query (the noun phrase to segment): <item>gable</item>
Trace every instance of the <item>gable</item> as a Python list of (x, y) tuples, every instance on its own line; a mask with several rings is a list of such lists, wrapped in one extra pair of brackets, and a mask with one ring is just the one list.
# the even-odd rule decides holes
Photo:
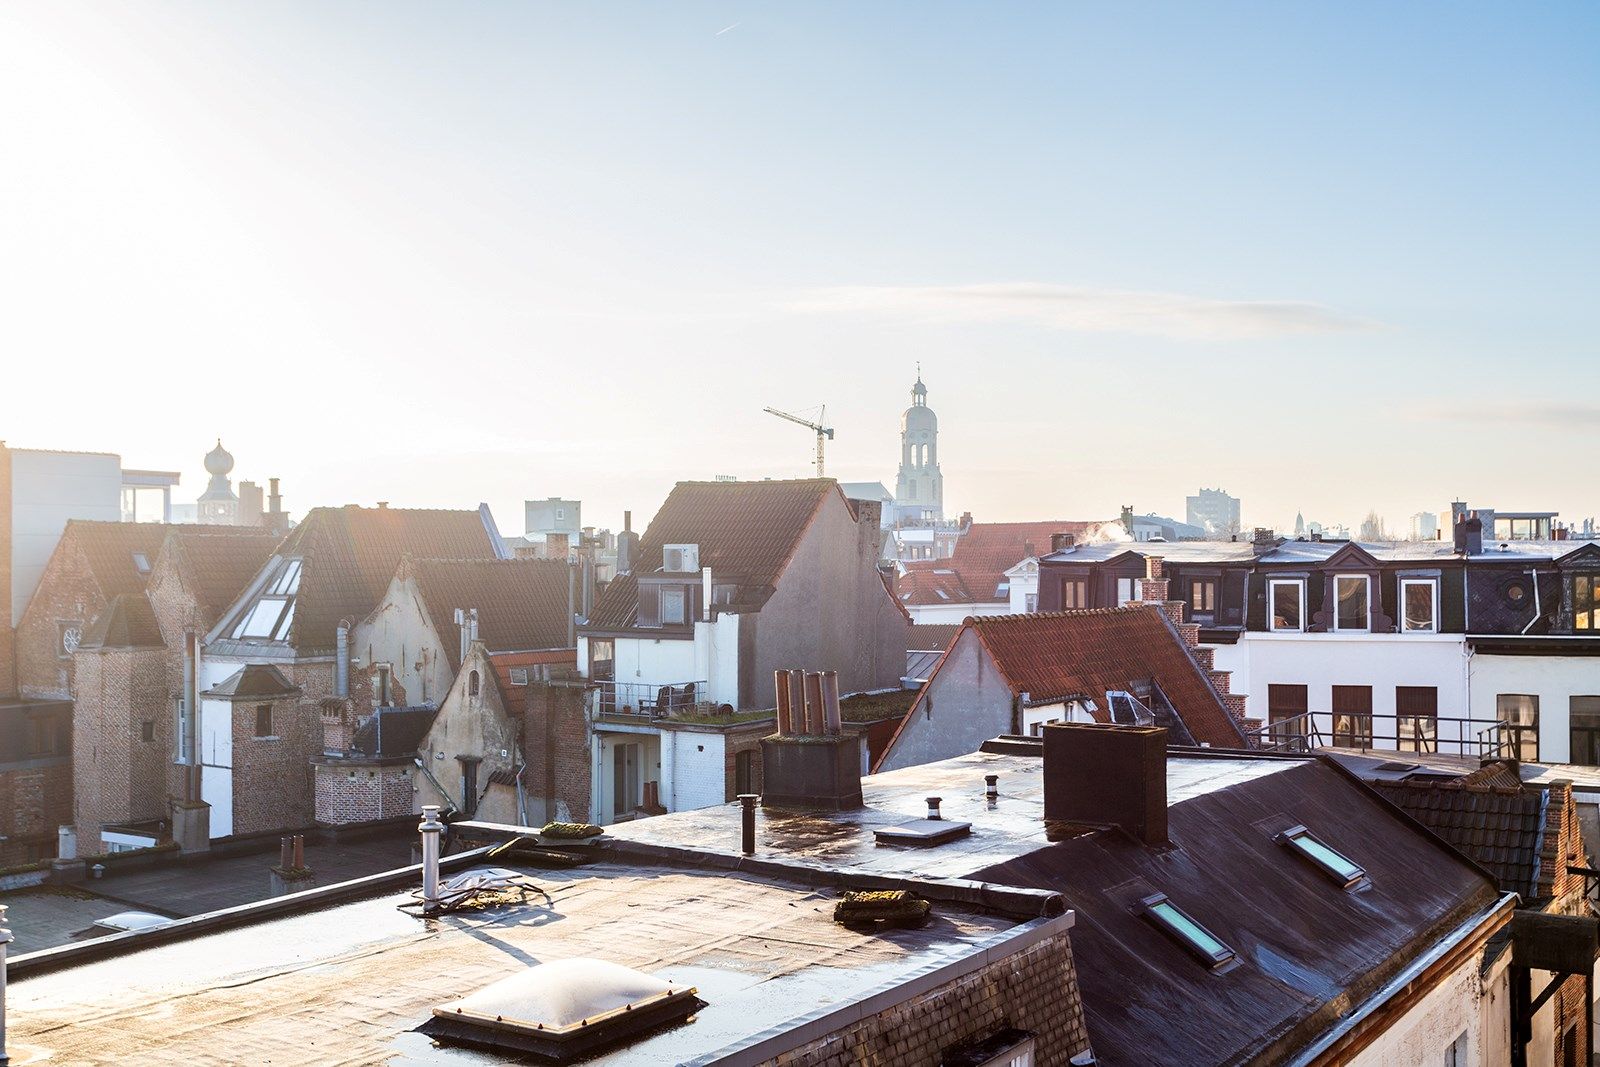
[(1600, 568), (1600, 544), (1591, 541), (1561, 557), (1557, 562), (1557, 566), (1563, 570)]
[(1356, 542), (1349, 542), (1336, 551), (1320, 564), (1319, 569), (1326, 570), (1375, 570), (1381, 566), (1376, 559)]

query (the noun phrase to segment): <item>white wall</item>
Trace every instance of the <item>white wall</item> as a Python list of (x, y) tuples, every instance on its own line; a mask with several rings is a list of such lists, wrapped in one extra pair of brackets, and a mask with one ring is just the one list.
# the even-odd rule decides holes
[(89, 453), (60, 453), (25, 450), (12, 450), (12, 602), (10, 606), (12, 626), (18, 623), (69, 518), (120, 522), (122, 476), (119, 456)]
[(420, 591), (413, 579), (392, 580), (385, 597), (368, 617), (357, 625), (351, 635), (352, 664), (368, 668), (381, 662), (392, 665), (394, 679), (403, 687), (407, 704), (416, 705), (427, 701), (442, 704), (455, 678), (443, 642), (447, 640), (459, 642), (459, 629), (443, 635), (436, 633), (430, 618), (420, 607)]
[(225, 700), (201, 698), (198, 738), (200, 752), (202, 800), (211, 806), (209, 821), (209, 836), (213, 839), (230, 836), (232, 832), (233, 773), (232, 768), (232, 702)]
[(1484, 955), (1481, 950), (1467, 958), (1397, 1021), (1348, 1061), (1354, 1067), (1390, 1067), (1402, 1064), (1445, 1064), (1445, 1050), (1464, 1032), (1467, 1036), (1467, 1055), (1460, 1067), (1502, 1067), (1510, 1062), (1509, 999), (1508, 960), (1501, 960), (1486, 977), (1479, 974)]
[(696, 643), (692, 640), (618, 637), (614, 643), (614, 680), (623, 683), (657, 687), (669, 684), (680, 685), (688, 681), (700, 680), (701, 676), (696, 673)]
[(1027, 605), (1027, 596), (1033, 595), (1036, 603), (1039, 583), (1037, 562), (1032, 560), (1026, 560), (1015, 568), (1007, 572), (1009, 584), (1009, 611), (1013, 614), (1026, 613), (1030, 610)]
[(1495, 721), (1499, 718), (1496, 699), (1499, 694), (1530, 694), (1539, 696), (1539, 756), (1542, 763), (1563, 763), (1571, 759), (1569, 725), (1570, 697), (1576, 695), (1600, 695), (1600, 658), (1579, 656), (1565, 657), (1492, 655), (1475, 652), (1470, 658), (1470, 698), (1474, 717)]
[(682, 811), (723, 804), (725, 800), (727, 776), (725, 738), (721, 732), (709, 731), (703, 732), (678, 729), (661, 731), (661, 803), (671, 811)]
[(959, 624), (968, 617), (999, 616), (1013, 612), (1009, 602), (952, 602), (929, 605), (904, 605), (915, 624)]

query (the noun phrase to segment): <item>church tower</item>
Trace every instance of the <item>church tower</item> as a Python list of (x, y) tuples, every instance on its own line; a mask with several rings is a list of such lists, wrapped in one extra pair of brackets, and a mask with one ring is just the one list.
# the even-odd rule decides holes
[(904, 522), (942, 521), (942, 476), (938, 463), (938, 422), (936, 414), (927, 405), (927, 389), (921, 379), (920, 370), (912, 392), (912, 404), (904, 413), (902, 419), (902, 455), (895, 494), (896, 511)]
[(202, 524), (225, 525), (234, 525), (238, 523), (239, 501), (232, 488), (229, 476), (235, 463), (231, 454), (224, 449), (219, 438), (215, 449), (206, 455), (204, 463), (210, 479), (207, 489), (198, 499), (197, 521)]

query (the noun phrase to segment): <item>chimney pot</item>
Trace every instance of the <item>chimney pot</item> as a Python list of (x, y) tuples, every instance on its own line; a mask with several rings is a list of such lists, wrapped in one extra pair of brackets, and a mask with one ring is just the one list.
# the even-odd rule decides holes
[(985, 787), (986, 798), (990, 800), (994, 800), (998, 798), (998, 774), (988, 774), (984, 776), (986, 789)]
[(942, 797), (932, 796), (925, 799), (928, 809), (927, 820), (941, 820), (940, 808)]

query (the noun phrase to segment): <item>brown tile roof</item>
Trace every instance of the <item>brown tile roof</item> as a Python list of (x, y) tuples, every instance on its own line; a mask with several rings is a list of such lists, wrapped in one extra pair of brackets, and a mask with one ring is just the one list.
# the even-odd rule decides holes
[(274, 665), (248, 664), (200, 695), (220, 698), (247, 699), (273, 698), (298, 694), (301, 690), (290, 682)]
[(1092, 697), (1097, 702), (1097, 717), (1109, 722), (1104, 700), (1107, 690), (1139, 691), (1152, 681), (1165, 695), (1195, 741), (1217, 747), (1247, 747), (1240, 728), (1164, 612), (1152, 605), (1129, 605), (1121, 608), (972, 618), (965, 624), (974, 630), (1013, 694), (1028, 693), (1033, 702), (1080, 696)]
[(962, 628), (962, 624), (957, 623), (945, 624), (931, 624), (919, 623), (912, 626), (909, 649), (916, 651), (941, 651), (946, 650)]
[(304, 559), (291, 641), (301, 655), (332, 650), (339, 621), (348, 620), (352, 625), (366, 616), (383, 596), (401, 558), (408, 554), (416, 558), (495, 559), (495, 549), (479, 511), (348, 507), (313, 508), (278, 548), (278, 554)]
[[(700, 565), (741, 586), (741, 598), (754, 595), (759, 603), (770, 593), (821, 503), (831, 495), (845, 501), (832, 478), (749, 482), (678, 482), (644, 533), (633, 569), (635, 574), (650, 574), (661, 569), (665, 544), (698, 544)], [(638, 606), (637, 583), (630, 574), (611, 581), (597, 603), (589, 627), (595, 629), (627, 628), (633, 624)]]
[(213, 624), (258, 573), (280, 541), (280, 536), (264, 528), (216, 526), (172, 526), (162, 552), (170, 554), (208, 624)]
[(79, 649), (116, 648), (164, 648), (164, 639), (155, 615), (144, 593), (120, 593), (113, 597), (105, 609), (100, 612), (85, 632), (79, 644)]
[(1050, 553), (1052, 534), (1072, 533), (1081, 539), (1102, 522), (1056, 520), (1039, 522), (973, 523), (957, 541), (952, 556), (944, 560), (916, 561), (908, 563), (898, 592), (905, 603), (920, 605), (957, 601), (992, 602), (1006, 600), (996, 593), (1006, 571), (1026, 558)]
[(141, 573), (134, 560), (134, 553), (142, 554), (152, 569), (167, 534), (178, 527), (166, 524), (71, 520), (64, 531), (63, 541), (69, 540), (80, 549), (101, 592), (108, 600), (120, 594), (136, 594), (144, 591), (149, 573), (148, 569)]
[(560, 648), (567, 647), (568, 567), (565, 561), (528, 559), (500, 560), (451, 560), (429, 559), (407, 561), (411, 573), (417, 582), (425, 605), (454, 669), (459, 669), (459, 642), (455, 640), (454, 609), (475, 607), (478, 611), (478, 637), (491, 652)]
[(1540, 871), (1540, 856), (1544, 843), (1547, 791), (1534, 786), (1503, 786), (1469, 781), (1470, 776), (1459, 779), (1443, 780), (1422, 778), (1370, 783), (1380, 794), (1494, 875), (1503, 891), (1519, 893), (1525, 902), (1539, 900), (1541, 879), (1548, 885), (1549, 873)]

